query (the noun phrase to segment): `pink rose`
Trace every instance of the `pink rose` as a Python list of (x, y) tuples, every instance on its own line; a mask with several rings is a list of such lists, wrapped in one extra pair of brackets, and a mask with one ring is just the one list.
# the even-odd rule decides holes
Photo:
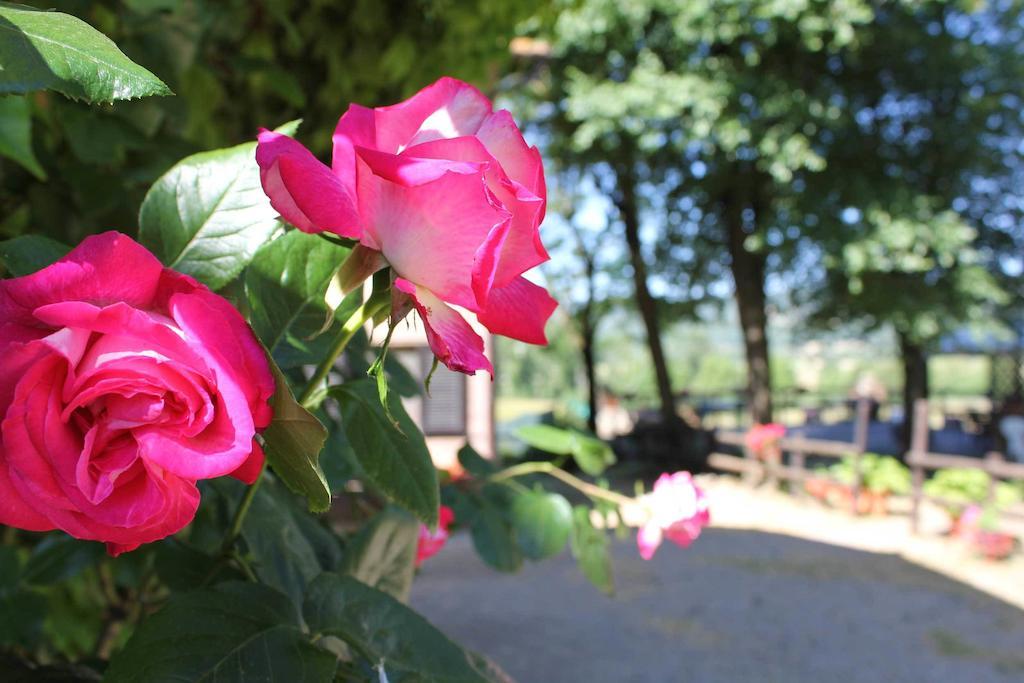
[(449, 537), (449, 529), (454, 521), (454, 512), (450, 507), (443, 505), (439, 507), (439, 518), (437, 530), (432, 532), (426, 525), (420, 525), (415, 565), (419, 566), (426, 560), (438, 553), (446, 543)]
[(643, 559), (650, 561), (665, 538), (683, 547), (689, 546), (701, 533), (701, 529), (709, 524), (710, 518), (707, 498), (704, 492), (696, 485), (689, 472), (677, 472), (673, 474), (662, 474), (656, 482), (652, 492), (641, 498), (641, 505), (647, 508), (648, 520), (641, 526), (637, 537), (639, 552)]
[(395, 289), (404, 295), (422, 318), (431, 350), (449, 368), (471, 374), (482, 368), (494, 374), (480, 337), (450, 303), (475, 314), (480, 323), (493, 333), (536, 344), (546, 344), (544, 325), (557, 305), (545, 290), (522, 277), (523, 273), (549, 259), (538, 232), (545, 211), (546, 191), (542, 164), (538, 149), (528, 146), (508, 111), (493, 111), (491, 101), (471, 85), (444, 77), (400, 104), (372, 109), (353, 104), (341, 118), (335, 131), (332, 167), (328, 168), (292, 138), (265, 130), (260, 134), (257, 155), (263, 186), (277, 212), (306, 233), (324, 231), (359, 240), (378, 268), (389, 263), (396, 273)]
[(262, 467), (263, 455), (253, 436), (270, 423), (274, 383), (264, 352), (240, 314), (224, 299), (188, 277), (163, 267), (153, 255), (125, 235), (110, 232), (88, 238), (59, 262), (25, 277), (0, 281), (0, 523), (33, 531), (60, 529), (79, 539), (104, 541), (113, 555), (174, 534), (192, 520), (200, 500), (195, 481), (229, 474), (250, 483)]

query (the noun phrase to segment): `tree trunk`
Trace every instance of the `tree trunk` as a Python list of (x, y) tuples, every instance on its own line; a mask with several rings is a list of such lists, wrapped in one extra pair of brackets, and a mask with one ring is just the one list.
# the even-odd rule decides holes
[(904, 451), (908, 450), (913, 432), (914, 406), (917, 399), (927, 399), (929, 394), (927, 357), (922, 346), (903, 333), (898, 333), (904, 375), (903, 404), (904, 421), (901, 433), (901, 440)]
[(632, 168), (620, 169), (617, 174), (618, 183), (615, 202), (624, 224), (626, 239), (633, 271), (635, 299), (646, 329), (647, 340), (655, 373), (662, 419), (667, 424), (674, 424), (678, 418), (668, 369), (661, 341), (661, 327), (656, 304), (647, 285), (647, 268), (642, 252), (639, 232), (640, 226), (639, 208), (636, 195), (636, 181)]
[(582, 341), (582, 351), (586, 381), (588, 413), (587, 424), (589, 431), (596, 434), (597, 430), (596, 420), (598, 407), (597, 402), (596, 366), (595, 349), (595, 332), (588, 315), (583, 322), (581, 331)]
[(767, 326), (766, 299), (764, 290), (765, 270), (764, 256), (747, 251), (745, 241), (748, 235), (744, 228), (741, 215), (742, 207), (729, 205), (730, 199), (726, 198), (725, 210), (728, 248), (731, 262), (730, 266), (735, 285), (735, 295), (746, 355), (748, 375), (748, 398), (752, 419), (755, 423), (764, 424), (772, 421), (773, 411)]

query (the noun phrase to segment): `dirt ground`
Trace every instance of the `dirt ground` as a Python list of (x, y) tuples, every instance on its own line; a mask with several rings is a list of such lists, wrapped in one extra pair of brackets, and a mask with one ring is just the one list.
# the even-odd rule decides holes
[(444, 551), (427, 563), (413, 590), (412, 604), (454, 639), (491, 657), (519, 682), (711, 682), (756, 681), (794, 683), (909, 681), (982, 683), (1024, 681), (1024, 563), (994, 564), (972, 558), (964, 549), (934, 534), (946, 523), (940, 511), (928, 510), (922, 537), (911, 537), (906, 517), (859, 519), (769, 491), (747, 489), (730, 478), (703, 478), (712, 500), (713, 526), (688, 550), (665, 544), (651, 563), (640, 560), (631, 541), (614, 544), (617, 593), (613, 598), (602, 596), (578, 573), (569, 555), (529, 566), (516, 576), (499, 575), (479, 562), (465, 533), (455, 536)]

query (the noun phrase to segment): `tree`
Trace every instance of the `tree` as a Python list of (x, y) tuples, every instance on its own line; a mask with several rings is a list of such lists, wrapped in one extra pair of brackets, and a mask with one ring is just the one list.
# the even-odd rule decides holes
[[(811, 3), (800, 7), (770, 1), (677, 3), (652, 0), (626, 5), (608, 0), (590, 0), (561, 13), (552, 35), (552, 55), (544, 95), (555, 103), (547, 127), (560, 153), (600, 168), (605, 187), (619, 207), (634, 268), (638, 308), (645, 319), (664, 412), (671, 397), (660, 340), (660, 325), (649, 283), (656, 280), (664, 302), (709, 298), (709, 286), (725, 276), (732, 280), (746, 350), (751, 411), (756, 422), (770, 421), (772, 412), (765, 287), (766, 277), (784, 268), (797, 241), (790, 227), (801, 223), (799, 196), (807, 175), (822, 169), (821, 141), (830, 134), (835, 80), (828, 67), (831, 58), (852, 42), (856, 27), (872, 19), (866, 3)], [(646, 220), (658, 237), (645, 247), (640, 234)]]
[(1018, 287), (1008, 262), (1019, 257), (1021, 211), (1014, 199), (1020, 179), (1019, 141), (1021, 133), (1019, 85), (1024, 65), (1019, 49), (1021, 4), (1001, 3), (976, 8), (947, 2), (879, 6), (871, 31), (864, 34), (863, 48), (842, 63), (845, 107), (839, 112), (844, 134), (831, 146), (828, 171), (812, 181), (808, 194), (817, 198), (819, 225), (810, 235), (823, 258), (822, 284), (804, 297), (811, 305), (811, 322), (856, 321), (869, 328), (890, 325), (897, 335), (904, 371), (904, 443), (909, 444), (914, 400), (928, 396), (927, 351), (943, 334), (978, 319), (999, 319), (1001, 308), (1013, 301), (1006, 291)]

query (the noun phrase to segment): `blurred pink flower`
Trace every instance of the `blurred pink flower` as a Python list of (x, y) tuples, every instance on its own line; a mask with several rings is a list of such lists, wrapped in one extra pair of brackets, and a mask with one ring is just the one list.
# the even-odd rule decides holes
[(775, 445), (786, 435), (786, 427), (777, 423), (768, 423), (766, 424), (756, 424), (746, 433), (746, 446), (755, 454), (760, 454), (767, 448)]
[(418, 567), (426, 560), (438, 553), (446, 543), (449, 537), (449, 529), (454, 521), (454, 512), (450, 507), (443, 505), (439, 507), (439, 519), (437, 529), (433, 533), (427, 525), (420, 526), (415, 565)]
[(706, 494), (696, 485), (689, 472), (677, 472), (673, 474), (663, 473), (656, 482), (652, 492), (643, 497), (640, 502), (649, 511), (649, 517), (639, 530), (637, 538), (639, 553), (643, 559), (650, 561), (665, 538), (683, 547), (687, 547), (700, 535), (701, 529), (709, 524), (710, 516)]
[(273, 205), (286, 220), (305, 232), (328, 232), (358, 240), (367, 273), (389, 264), (397, 275), (395, 312), (415, 308), (423, 320), (429, 345), (436, 357), (449, 368), (470, 374), (482, 369), (494, 373), (480, 337), (452, 304), (473, 313), (490, 332), (530, 343), (547, 344), (543, 328), (557, 305), (544, 289), (521, 277), (526, 271), (550, 259), (538, 234), (547, 201), (543, 165), (537, 148), (528, 146), (508, 110), (494, 111), (490, 100), (473, 86), (445, 77), (399, 104), (372, 109), (353, 104), (341, 118), (334, 133), (332, 167), (325, 166), (293, 138), (265, 130), (260, 133), (257, 154), (262, 184)]

